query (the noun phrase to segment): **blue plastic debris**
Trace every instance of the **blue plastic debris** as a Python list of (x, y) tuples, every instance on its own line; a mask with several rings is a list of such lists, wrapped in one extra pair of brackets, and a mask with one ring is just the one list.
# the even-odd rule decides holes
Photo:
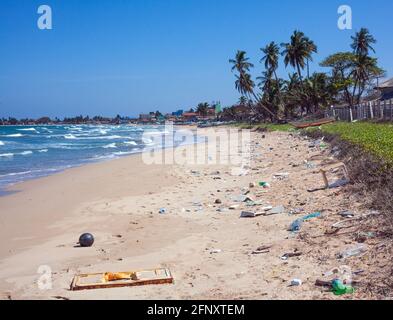
[(288, 231), (295, 232), (299, 232), (304, 222), (321, 216), (321, 212), (316, 212), (311, 214), (310, 214), (301, 218), (297, 219), (293, 222), (291, 224), (288, 230)]

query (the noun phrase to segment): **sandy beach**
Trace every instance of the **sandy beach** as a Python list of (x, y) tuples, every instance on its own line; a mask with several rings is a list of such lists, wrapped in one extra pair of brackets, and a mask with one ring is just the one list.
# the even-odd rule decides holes
[[(352, 199), (340, 188), (310, 193), (308, 189), (321, 187), (323, 182), (317, 166), (325, 160), (333, 160), (329, 149), (309, 148), (310, 141), (296, 134), (275, 132), (269, 133), (252, 132), (251, 164), (244, 176), (234, 175), (229, 165), (190, 166), (182, 165), (146, 165), (138, 155), (72, 169), (48, 177), (22, 183), (11, 188), (14, 193), (0, 198), (0, 290), (2, 299), (338, 299), (328, 290), (315, 286), (316, 279), (320, 279), (323, 273), (345, 263), (354, 269), (367, 268), (367, 259), (356, 258), (338, 261), (336, 255), (344, 249), (357, 244), (350, 236), (329, 237), (324, 234), (326, 227), (341, 220), (337, 213), (343, 210), (361, 210), (359, 199)], [(83, 291), (75, 292), (68, 290), (73, 277), (78, 273), (115, 272), (168, 267), (176, 280), (173, 285), (165, 285)], [(257, 211), (266, 206), (284, 206), (285, 210), (279, 214), (245, 219), (239, 217), (242, 211)], [(52, 290), (40, 290), (37, 285), (40, 275), (37, 271), (44, 264), (52, 269)], [(294, 234), (286, 230), (295, 219), (317, 211), (322, 212), (322, 216), (305, 222), (300, 233)], [(79, 235), (85, 231), (95, 235), (95, 245), (90, 248), (75, 248)], [(249, 207), (243, 202), (236, 202), (236, 198), (245, 193), (256, 202), (254, 207)], [(301, 252), (299, 256), (283, 260), (282, 255), (292, 252)], [(365, 293), (360, 291), (345, 298), (365, 298)], [(330, 174), (332, 180), (342, 178), (342, 172), (336, 171)], [(292, 279), (302, 279), (302, 286), (290, 286)], [(256, 254), (256, 249), (262, 246), (269, 247), (268, 252)], [(269, 182), (271, 187), (266, 189), (257, 185), (261, 181)], [(311, 168), (305, 165), (305, 160), (313, 161), (316, 167)], [(159, 214), (160, 207), (167, 209), (165, 214)], [(276, 173), (287, 173), (280, 177)]]

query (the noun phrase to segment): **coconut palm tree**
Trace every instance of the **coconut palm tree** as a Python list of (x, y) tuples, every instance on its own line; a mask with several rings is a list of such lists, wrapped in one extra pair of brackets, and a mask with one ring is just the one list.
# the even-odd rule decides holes
[(229, 61), (232, 65), (233, 63), (232, 71), (236, 71), (240, 74), (245, 73), (251, 71), (249, 70), (255, 66), (253, 64), (249, 62), (249, 58), (246, 57), (246, 53), (247, 52), (238, 50), (236, 54), (236, 55), (235, 59), (230, 59)]
[(282, 43), (283, 50), (281, 54), (284, 56), (284, 62), (286, 66), (290, 65), (297, 70), (299, 76), (302, 81), (302, 71), (306, 65), (306, 59), (310, 57), (310, 50), (308, 42), (307, 44), (307, 39), (304, 34), (304, 33), (296, 30), (293, 34), (289, 43)]
[[(255, 100), (257, 105), (260, 101), (260, 97), (257, 96), (254, 91), (255, 85), (250, 74), (249, 73), (250, 69), (255, 66), (249, 62), (249, 58), (246, 57), (246, 52), (238, 50), (235, 59), (230, 59), (229, 61), (232, 65), (232, 72), (237, 71), (235, 86), (238, 91), (244, 96), (248, 97), (252, 103), (252, 96)], [(267, 112), (275, 117), (275, 115), (268, 109), (264, 107)], [(252, 107), (252, 108), (255, 113), (254, 107)]]
[(371, 51), (375, 53), (375, 49), (371, 46), (377, 42), (375, 38), (370, 34), (369, 30), (365, 28), (361, 28), (361, 30), (351, 37), (352, 41), (351, 47), (356, 55), (361, 56), (367, 56), (369, 55), (369, 51)]
[(268, 70), (272, 71), (275, 76), (275, 77), (277, 81), (277, 78), (276, 71), (278, 67), (279, 57), (280, 52), (279, 50), (279, 46), (274, 42), (272, 42), (264, 48), (260, 49), (264, 54), (263, 58), (261, 59), (261, 63), (263, 62), (265, 65), (266, 70)]
[(312, 56), (313, 53), (317, 53), (318, 51), (317, 47), (313, 41), (306, 37), (305, 40), (307, 50), (308, 54), (308, 57), (306, 57), (307, 71), (307, 76), (308, 80), (310, 77), (310, 73), (309, 62), (312, 61), (313, 61)]
[(206, 116), (208, 114), (209, 104), (205, 102), (206, 103), (199, 103), (197, 107), (197, 112), (202, 116)]

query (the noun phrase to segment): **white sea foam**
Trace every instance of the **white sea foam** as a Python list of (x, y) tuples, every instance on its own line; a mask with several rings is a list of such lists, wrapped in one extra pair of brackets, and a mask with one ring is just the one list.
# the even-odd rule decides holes
[(23, 134), (17, 133), (19, 134), (13, 134), (7, 135), (4, 137), (23, 137)]
[(77, 139), (77, 137), (72, 134), (67, 134), (63, 136), (65, 137), (63, 138), (68, 139)]
[(137, 146), (138, 144), (134, 141), (127, 141), (123, 142), (124, 144)]
[(5, 145), (4, 142), (0, 141), (0, 146), (4, 146)]
[(24, 155), (29, 155), (33, 154), (33, 152), (29, 150), (30, 151), (25, 151), (20, 153), (20, 155), (26, 156)]
[(12, 157), (15, 155), (12, 153), (3, 153), (5, 154), (0, 154), (0, 157)]
[(43, 149), (38, 151), (40, 153), (47, 153), (48, 151), (48, 149)]
[(18, 131), (27, 131), (36, 132), (38, 131), (34, 128), (26, 128), (24, 129), (18, 129)]
[(109, 144), (105, 146), (102, 147), (106, 149), (113, 148), (117, 148), (116, 143), (112, 143), (110, 144)]

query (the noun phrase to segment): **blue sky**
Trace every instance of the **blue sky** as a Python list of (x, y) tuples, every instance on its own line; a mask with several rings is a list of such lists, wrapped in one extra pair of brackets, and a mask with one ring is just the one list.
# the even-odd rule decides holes
[[(199, 102), (220, 100), (224, 106), (237, 102), (239, 96), (234, 87), (234, 76), (230, 71), (229, 59), (240, 49), (247, 51), (255, 65), (254, 76), (262, 71), (260, 48), (273, 40), (279, 43), (287, 41), (294, 30), (301, 29), (320, 47), (311, 70), (318, 70), (318, 63), (331, 52), (349, 50), (350, 36), (363, 26), (369, 28), (378, 41), (376, 47), (381, 66), (393, 76), (393, 44), (391, 40), (393, 2), (389, 0), (331, 0), (327, 1), (289, 0), (124, 0), (0, 0), (0, 117), (22, 117), (92, 115), (100, 114), (110, 116), (117, 114), (135, 116), (142, 112), (159, 110), (166, 112), (193, 107)], [(342, 31), (337, 28), (337, 8), (343, 4), (351, 5), (353, 12), (353, 30)], [(53, 11), (53, 30), (42, 31), (37, 28), (37, 8), (43, 4), (50, 5)], [(290, 70), (281, 65), (279, 74), (285, 76)]]

